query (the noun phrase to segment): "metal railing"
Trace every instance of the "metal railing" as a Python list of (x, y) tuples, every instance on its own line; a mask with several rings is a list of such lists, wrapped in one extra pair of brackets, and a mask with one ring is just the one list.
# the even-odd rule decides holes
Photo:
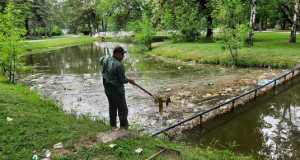
[(230, 100), (213, 107), (212, 108), (197, 114), (193, 116), (175, 124), (162, 130), (152, 134), (151, 136), (155, 136), (159, 134), (164, 133), (169, 130), (184, 123), (199, 117), (200, 119), (200, 125), (202, 125), (203, 117), (204, 114), (208, 113), (217, 109), (225, 105), (232, 103), (232, 110), (234, 107), (234, 105), (237, 100), (254, 92), (254, 99), (257, 95), (258, 90), (274, 83), (274, 88), (276, 88), (276, 85), (281, 83), (276, 83), (281, 81), (278, 81), (283, 78), (284, 79), (283, 83), (285, 83), (287, 76), (292, 73), (292, 75), (291, 79), (295, 78), (294, 77), (295, 71), (299, 70), (298, 71), (298, 76), (300, 76), (300, 67), (297, 68), (273, 80), (267, 83), (252, 90), (236, 97)]

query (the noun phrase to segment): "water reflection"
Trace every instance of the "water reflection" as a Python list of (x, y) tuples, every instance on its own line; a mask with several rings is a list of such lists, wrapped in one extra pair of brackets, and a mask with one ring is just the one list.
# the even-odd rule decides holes
[(219, 118), (206, 123), (202, 129), (198, 128), (194, 130), (185, 133), (186, 141), (191, 144), (198, 145), (209, 145), (213, 142), (218, 142), (216, 147), (222, 149), (226, 149), (230, 148), (233, 142), (237, 142), (238, 146), (232, 150), (241, 153), (250, 154), (254, 153), (260, 158), (264, 157), (270, 159), (300, 159), (300, 134), (299, 130), (300, 126), (300, 86), (299, 79), (293, 81), (298, 83), (296, 85), (286, 84), (285, 87), (278, 88), (274, 97), (274, 91), (257, 99), (257, 100), (238, 109), (234, 113), (230, 113)]
[[(100, 73), (101, 67), (98, 61), (101, 56), (108, 55), (112, 55), (113, 49), (115, 46), (120, 45), (130, 50), (132, 45), (121, 44), (117, 43), (106, 42), (104, 43), (94, 42), (94, 43), (60, 49), (45, 53), (39, 54), (35, 54), (25, 57), (26, 61), (26, 65), (31, 65), (36, 68), (39, 73), (52, 74), (77, 74), (96, 73)], [(176, 62), (165, 62), (146, 55), (129, 51), (122, 62), (126, 70), (128, 76), (141, 77), (147, 76), (148, 77), (162, 77), (167, 78), (181, 77), (187, 74), (198, 74), (205, 75), (214, 74), (223, 71), (218, 68), (213, 66), (204, 66), (196, 69), (189, 65), (181, 66)]]
[(265, 113), (260, 116), (261, 120), (264, 125), (262, 126), (261, 131), (265, 143), (265, 147), (259, 153), (274, 159), (290, 159), (291, 157), (296, 158), (300, 158), (299, 150), (300, 146), (299, 135), (300, 137), (299, 127), (300, 129), (300, 112), (299, 95), (300, 97), (299, 90), (300, 88), (299, 85), (275, 97), (272, 102), (267, 103), (266, 107), (270, 108), (268, 112)]
[(101, 71), (98, 64), (98, 60), (101, 55), (108, 54), (105, 48), (99, 47), (93, 43), (90, 44), (65, 48), (41, 54), (37, 54), (29, 55), (26, 59), (26, 65), (32, 65), (40, 72), (51, 74), (72, 73), (95, 73)]

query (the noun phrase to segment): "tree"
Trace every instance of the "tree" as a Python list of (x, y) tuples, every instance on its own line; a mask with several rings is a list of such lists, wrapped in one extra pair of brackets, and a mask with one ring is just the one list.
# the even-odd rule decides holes
[(99, 31), (99, 23), (100, 19), (97, 10), (98, 5), (103, 0), (83, 0), (85, 1), (79, 0), (68, 0), (64, 1), (64, 9), (67, 16), (68, 26), (76, 35), (78, 30), (79, 30), (86, 34), (90, 33), (91, 37), (93, 32), (95, 33)]
[(238, 49), (240, 48), (244, 45), (247, 38), (248, 38), (249, 28), (246, 22), (245, 16), (246, 12), (245, 12), (242, 1), (238, 0), (233, 1), (229, 0), (225, 0), (219, 1), (217, 0), (213, 2), (216, 8), (216, 9), (214, 13), (215, 18), (217, 19), (220, 25), (219, 27), (220, 29), (220, 40), (221, 38), (223, 44), (222, 49), (224, 50), (228, 49), (230, 52), (231, 57), (234, 65), (238, 67), (238, 54), (239, 56)]
[(100, 17), (101, 21), (102, 31), (105, 32), (108, 30), (108, 25), (109, 21), (112, 17), (113, 13), (116, 11), (119, 6), (118, 1), (114, 0), (101, 0), (100, 3), (97, 4), (97, 15)]
[(253, 44), (254, 31), (255, 27), (254, 29), (255, 25), (255, 20), (256, 12), (257, 0), (251, 0), (251, 11), (250, 18), (250, 22), (249, 26), (251, 30), (249, 34), (248, 40), (248, 44), (250, 45), (254, 45)]
[(205, 13), (203, 14), (205, 15), (207, 24), (206, 39), (212, 39), (213, 37), (213, 26), (212, 9), (213, 9), (210, 3), (212, 1), (208, 0), (198, 0), (196, 1), (200, 4), (199, 6), (199, 10), (203, 12), (201, 13)]
[(8, 0), (1, 0), (0, 3), (0, 13), (3, 13), (8, 3)]
[(153, 30), (152, 24), (151, 24), (149, 19), (150, 19), (144, 11), (142, 18), (142, 19), (139, 23), (140, 29), (140, 33), (136, 34), (135, 37), (134, 41), (137, 43), (143, 44), (147, 46), (149, 51), (150, 50), (151, 50), (152, 39), (155, 34), (155, 32)]
[(293, 21), (291, 33), (290, 40), (289, 42), (291, 43), (295, 43), (296, 42), (296, 38), (297, 24), (298, 19), (299, 7), (299, 0), (295, 0), (294, 12)]
[(278, 11), (281, 13), (284, 20), (283, 21), (282, 28), (280, 29), (286, 29), (286, 26), (289, 26), (285, 24), (287, 23), (287, 22), (292, 25), (293, 23), (292, 19), (291, 21), (292, 13), (293, 13), (291, 7), (292, 9), (292, 1), (290, 0), (276, 0), (277, 4)]
[(15, 83), (15, 76), (20, 70), (22, 66), (22, 65), (19, 58), (20, 58), (20, 54), (23, 50), (23, 44), (22, 37), (26, 32), (25, 28), (24, 27), (24, 18), (21, 11), (14, 8), (14, 6), (10, 4), (9, 3), (4, 12), (4, 14), (0, 13), (0, 40), (1, 38), (0, 45), (0, 66), (4, 75), (9, 78), (9, 79), (11, 83)]
[(276, 1), (264, 0), (259, 0), (259, 2), (257, 4), (257, 11), (256, 15), (258, 22), (258, 28), (260, 32), (267, 29), (267, 25), (269, 21), (269, 26), (274, 27), (279, 21), (280, 18), (281, 20), (281, 15), (278, 14), (277, 6), (277, 2)]
[(157, 15), (153, 16), (156, 17), (156, 21), (160, 22), (161, 21), (163, 26), (162, 29), (167, 29), (178, 30), (178, 32), (173, 32), (174, 36), (172, 37), (176, 40), (185, 41), (195, 41), (199, 40), (202, 31), (206, 28), (207, 24), (206, 21), (205, 14), (201, 12), (200, 7), (201, 4), (195, 0), (181, 0), (179, 1), (172, 0), (168, 1), (161, 1), (157, 2), (156, 6), (161, 7), (161, 9), (155, 9)]

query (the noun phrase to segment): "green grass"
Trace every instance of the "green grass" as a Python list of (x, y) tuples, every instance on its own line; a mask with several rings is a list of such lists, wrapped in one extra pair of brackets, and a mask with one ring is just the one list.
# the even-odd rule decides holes
[[(131, 160), (146, 159), (160, 151), (160, 148), (155, 146), (161, 146), (173, 149), (181, 152), (180, 156), (175, 154), (177, 153), (171, 151), (167, 151), (159, 155), (156, 159), (173, 160), (179, 159), (184, 160), (205, 160), (209, 159), (213, 160), (242, 159), (254, 159), (251, 157), (236, 155), (228, 150), (222, 151), (218, 151), (210, 148), (202, 149), (198, 147), (190, 147), (183, 144), (180, 144), (168, 141), (161, 138), (155, 138), (148, 136), (136, 136), (126, 140), (115, 142), (116, 146), (114, 148), (110, 148), (108, 144), (101, 144), (97, 145), (90, 149), (86, 149), (81, 151), (76, 155), (68, 155), (70, 159), (75, 158), (79, 158), (86, 159), (88, 156), (92, 159), (102, 157), (102, 159), (108, 159)], [(139, 148), (144, 149), (140, 155), (136, 154), (135, 151)]]
[(26, 52), (23, 53), (23, 55), (30, 54), (39, 53), (54, 50), (59, 48), (73, 46), (91, 42), (100, 40), (98, 39), (100, 38), (93, 38), (89, 36), (85, 36), (81, 37), (74, 38), (68, 37), (66, 37), (66, 39), (47, 40), (43, 41), (38, 41), (26, 42), (25, 46)]
[[(292, 67), (299, 62), (300, 56), (299, 51), (300, 47), (300, 43), (296, 43), (292, 44), (289, 43), (289, 34), (279, 33), (260, 33), (256, 32), (254, 38), (254, 46), (245, 46), (239, 50), (239, 66), (244, 67), (268, 67), (281, 68)], [(178, 59), (186, 61), (193, 60), (197, 60), (201, 63), (218, 64), (226, 65), (230, 66), (233, 65), (230, 54), (228, 50), (225, 51), (221, 50), (221, 42), (218, 41), (211, 43), (192, 42), (174, 43), (171, 41), (165, 41), (165, 42), (153, 44), (154, 48), (150, 53), (151, 54), (164, 56)]]
[[(0, 142), (0, 155), (1, 159), (29, 159), (32, 155), (32, 151), (36, 150), (40, 153), (42, 149), (51, 149), (53, 145), (59, 142), (72, 141), (80, 137), (89, 133), (105, 131), (111, 129), (110, 127), (105, 125), (100, 121), (92, 121), (87, 118), (76, 119), (75, 116), (66, 114), (51, 100), (42, 98), (36, 93), (31, 91), (25, 86), (8, 84), (1, 76), (0, 81), (0, 133), (1, 137)], [(14, 119), (11, 121), (6, 121), (7, 116)]]
[(49, 37), (44, 37), (43, 35), (40, 39), (40, 37), (36, 37), (32, 36), (31, 38), (33, 38), (30, 40), (40, 40), (47, 39), (62, 38), (69, 38), (73, 36), (73, 34), (66, 34), (62, 35)]

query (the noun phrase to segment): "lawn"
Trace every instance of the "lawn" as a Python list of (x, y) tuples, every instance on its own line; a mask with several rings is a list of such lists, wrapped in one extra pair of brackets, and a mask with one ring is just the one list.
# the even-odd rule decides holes
[(69, 37), (60, 37), (65, 39), (59, 39), (61, 38), (48, 40), (46, 39), (42, 41), (40, 40), (33, 41), (29, 42), (28, 40), (25, 44), (25, 49), (26, 51), (22, 54), (24, 55), (29, 54), (40, 53), (48, 51), (53, 50), (64, 47), (66, 47), (88, 43), (95, 41), (99, 41), (99, 38), (93, 38), (89, 36), (85, 36), (72, 38), (68, 36)]
[[(244, 67), (265, 67), (284, 68), (288, 68), (292, 67), (299, 62), (300, 58), (299, 50), (300, 48), (300, 43), (296, 43), (292, 44), (288, 42), (289, 40), (289, 34), (281, 33), (262, 33), (256, 32), (254, 36), (254, 46), (248, 46), (246, 45), (239, 50), (239, 66)], [(174, 43), (171, 41), (167, 41), (153, 44), (154, 48), (150, 53), (151, 54), (160, 55), (164, 56), (178, 59), (186, 61), (196, 60), (200, 63), (219, 64), (231, 66), (233, 63), (231, 59), (230, 52), (227, 50), (223, 51), (221, 48), (222, 44), (218, 39), (216, 34), (216, 41), (211, 43), (197, 42), (192, 42)]]

